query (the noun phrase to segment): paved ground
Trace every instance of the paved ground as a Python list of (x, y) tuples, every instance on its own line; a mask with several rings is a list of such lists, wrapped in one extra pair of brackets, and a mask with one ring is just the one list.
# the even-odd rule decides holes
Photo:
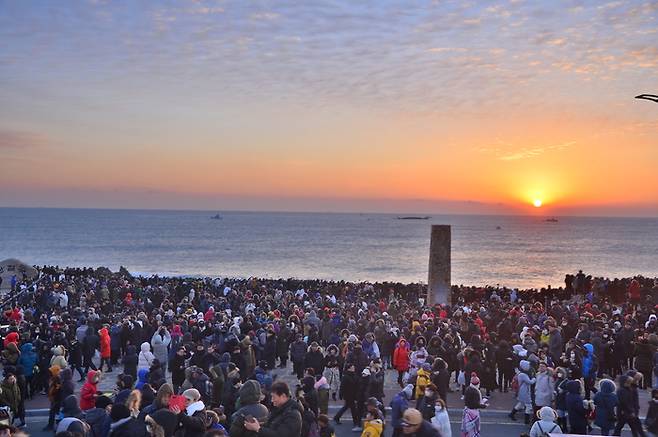
[[(482, 433), (483, 437), (496, 436), (512, 437), (529, 431), (529, 427), (521, 423), (511, 421), (507, 416), (514, 402), (511, 393), (504, 393), (494, 392), (489, 398), (490, 409), (482, 410)], [(52, 433), (40, 432), (47, 421), (46, 415), (49, 404), (46, 396), (37, 395), (33, 400), (27, 402), (26, 408), (31, 415), (28, 419), (28, 429), (31, 436), (52, 436)], [(453, 436), (460, 436), (459, 432), (463, 402), (460, 398), (460, 393), (449, 393), (448, 400), (448, 405), (453, 426)], [(385, 397), (384, 401), (387, 407), (393, 397), (400, 389), (396, 381), (397, 374), (393, 371), (388, 371), (385, 380)], [(98, 389), (102, 392), (112, 392), (115, 386), (116, 379), (123, 367), (119, 366), (114, 368), (114, 372), (104, 374)], [(337, 437), (344, 437), (359, 436), (351, 431), (351, 420), (348, 412), (342, 419), (342, 424), (336, 427)], [(280, 379), (285, 380), (291, 386), (297, 385), (297, 379), (291, 373), (291, 367), (287, 369), (278, 369), (274, 370)], [(640, 401), (642, 408), (642, 413), (645, 413), (649, 397), (648, 393), (642, 391)], [(330, 415), (333, 415), (343, 403), (330, 401)], [(76, 394), (78, 394), (83, 383), (78, 383)], [(386, 433), (386, 437), (390, 436), (390, 425)]]

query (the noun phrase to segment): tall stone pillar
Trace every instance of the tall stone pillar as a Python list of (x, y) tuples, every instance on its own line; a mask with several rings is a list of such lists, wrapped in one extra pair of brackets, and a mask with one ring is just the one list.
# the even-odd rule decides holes
[(429, 305), (449, 303), (451, 288), (451, 225), (432, 225), (431, 232), (431, 236), (429, 262), (429, 271), (427, 301)]

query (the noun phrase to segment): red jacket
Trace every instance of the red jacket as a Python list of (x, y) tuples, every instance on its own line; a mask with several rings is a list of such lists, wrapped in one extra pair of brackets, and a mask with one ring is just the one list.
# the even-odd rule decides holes
[(16, 332), (11, 331), (13, 332), (8, 333), (4, 340), (4, 347), (7, 348), (8, 344), (11, 343), (15, 343), (18, 345), (19, 338), (19, 334)]
[(97, 381), (94, 381), (95, 377), (98, 372), (96, 371), (90, 370), (87, 375), (87, 379), (80, 392), (80, 409), (84, 411), (95, 408), (95, 403), (97, 391)]
[(401, 339), (398, 343), (394, 351), (393, 360), (393, 365), (395, 369), (401, 372), (408, 371), (410, 367), (409, 348), (408, 344), (405, 339)]
[(111, 347), (110, 336), (107, 328), (103, 328), (99, 331), (100, 339), (100, 346), (101, 358), (106, 358), (106, 359), (111, 357)]

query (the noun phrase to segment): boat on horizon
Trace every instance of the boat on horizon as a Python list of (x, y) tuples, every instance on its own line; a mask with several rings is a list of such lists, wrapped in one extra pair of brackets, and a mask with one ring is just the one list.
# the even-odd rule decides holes
[(404, 216), (400, 217), (397, 217), (398, 220), (427, 220), (431, 218), (430, 216)]
[(555, 223), (558, 222), (558, 219), (556, 218), (549, 218), (545, 219), (545, 222), (551, 222)]
[(223, 218), (220, 214), (217, 214), (213, 216), (212, 215), (211, 219), (220, 220), (224, 219)]

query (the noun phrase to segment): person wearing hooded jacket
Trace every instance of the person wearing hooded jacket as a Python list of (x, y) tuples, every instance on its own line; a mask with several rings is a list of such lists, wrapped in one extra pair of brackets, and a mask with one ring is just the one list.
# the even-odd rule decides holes
[(138, 358), (138, 369), (150, 369), (151, 366), (155, 357), (151, 350), (150, 344), (147, 342), (143, 342), (140, 347), (140, 352)]
[(345, 412), (350, 408), (353, 424), (355, 428), (360, 425), (356, 403), (357, 394), (359, 390), (359, 379), (355, 371), (355, 364), (348, 364), (343, 372), (343, 374), (339, 391), (339, 397), (344, 400), (344, 404), (336, 414), (333, 419), (336, 424), (340, 424), (340, 419)]
[(103, 365), (106, 364), (107, 366), (107, 372), (112, 372), (111, 355), (111, 341), (109, 332), (108, 328), (105, 326), (99, 330), (100, 355), (101, 359), (99, 367), (99, 370), (103, 371)]
[(598, 359), (594, 353), (594, 346), (590, 343), (584, 344), (585, 354), (582, 361), (582, 374), (584, 381), (585, 399), (589, 400), (591, 391), (597, 392), (594, 386), (598, 368)]
[(123, 373), (132, 376), (133, 380), (137, 380), (138, 357), (136, 351), (135, 345), (128, 345), (126, 348), (126, 353), (122, 360), (124, 367)]
[(409, 408), (409, 401), (413, 398), (414, 386), (409, 384), (404, 387), (404, 389), (394, 396), (390, 404), (391, 408), (391, 424), (393, 428), (393, 437), (397, 437), (402, 435), (402, 418), (405, 410)]
[(595, 407), (595, 417), (594, 424), (601, 428), (601, 435), (608, 436), (610, 432), (614, 427), (615, 423), (615, 410), (619, 403), (616, 392), (616, 386), (613, 381), (606, 379), (602, 379), (599, 384), (599, 392), (596, 393), (593, 400)]
[(178, 422), (178, 416), (171, 411), (164, 409), (160, 409), (149, 414), (144, 418), (151, 437), (168, 437), (174, 435)]
[(95, 400), (97, 396), (97, 385), (100, 379), (100, 371), (89, 370), (87, 374), (87, 378), (85, 383), (81, 389), (80, 394), (80, 408), (84, 411), (91, 409), (95, 407)]
[(111, 421), (109, 436), (112, 437), (143, 437), (147, 436), (146, 426), (144, 422), (136, 418), (131, 416), (131, 412), (127, 406), (123, 404), (114, 404), (110, 413)]
[(28, 400), (32, 398), (36, 390), (35, 384), (33, 383), (34, 373), (34, 368), (38, 362), (38, 356), (34, 349), (33, 344), (28, 342), (21, 346), (21, 355), (19, 359), (18, 364), (23, 367), (26, 383), (27, 391), (24, 395)]
[(529, 434), (530, 437), (543, 437), (549, 434), (562, 434), (563, 432), (559, 425), (555, 423), (557, 417), (557, 413), (553, 409), (548, 406), (544, 406), (536, 413), (539, 420), (534, 423)]
[(260, 386), (258, 382), (253, 380), (248, 380), (239, 388), (239, 398), (240, 408), (232, 416), (229, 434), (232, 437), (240, 437), (255, 436), (255, 433), (244, 428), (244, 419), (250, 416), (256, 419), (263, 425), (266, 421), (270, 411), (261, 402), (264, 397), (261, 392)]
[(168, 357), (168, 348), (171, 342), (171, 335), (165, 327), (161, 327), (159, 330), (154, 333), (151, 339), (151, 343), (153, 350), (153, 354), (159, 361), (164, 374), (166, 374), (167, 369)]
[(83, 416), (85, 422), (90, 426), (90, 435), (94, 437), (107, 437), (110, 431), (111, 419), (109, 412), (113, 401), (108, 396), (100, 396), (96, 398), (95, 404), (95, 408), (86, 411)]
[(409, 346), (407, 342), (403, 337), (398, 342), (395, 348), (393, 355), (393, 367), (397, 370), (398, 374), (397, 382), (402, 388), (404, 383), (403, 379), (406, 372), (408, 372), (410, 367)]
[(536, 383), (536, 378), (531, 378), (528, 374), (531, 369), (529, 360), (521, 360), (519, 364), (519, 370), (516, 377), (518, 382), (517, 404), (513, 407), (509, 416), (512, 420), (516, 420), (515, 416), (517, 411), (524, 411), (525, 415), (525, 423), (529, 425), (533, 408), (531, 394), (531, 386)]
[(581, 395), (581, 385), (579, 380), (570, 380), (567, 384), (567, 389), (566, 402), (570, 429), (570, 433), (586, 435), (587, 433), (587, 418), (588, 410), (584, 405), (583, 398)]

